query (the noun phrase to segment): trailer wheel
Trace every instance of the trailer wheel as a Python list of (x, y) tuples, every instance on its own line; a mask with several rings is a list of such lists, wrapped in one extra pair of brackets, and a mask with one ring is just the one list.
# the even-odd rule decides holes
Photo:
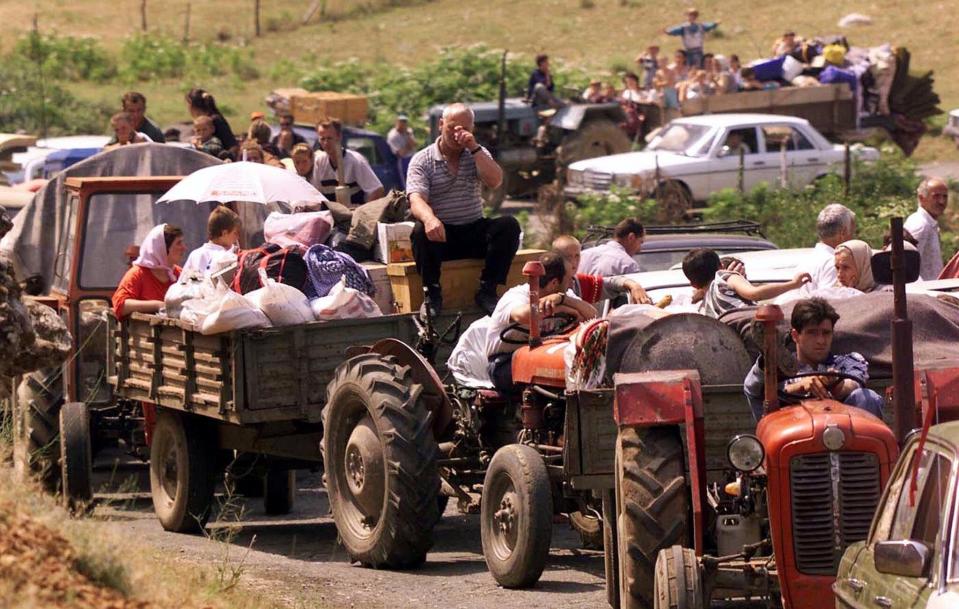
[(615, 490), (605, 490), (603, 494), (602, 503), (604, 563), (607, 599), (608, 604), (614, 609), (620, 609), (619, 587), (617, 578), (619, 574), (618, 535), (617, 527)]
[(673, 223), (683, 220), (692, 207), (693, 201), (692, 196), (686, 185), (681, 182), (673, 180), (669, 180), (662, 183), (655, 189), (654, 197), (658, 204), (657, 221)]
[(659, 550), (677, 545), (686, 545), (688, 534), (689, 491), (686, 484), (682, 442), (677, 429), (664, 427), (639, 429), (620, 428), (616, 453), (616, 469), (620, 603), (621, 609), (648, 609), (653, 606), (656, 558)]
[(432, 433), (432, 418), (422, 395), (422, 385), (413, 383), (411, 367), (399, 365), (393, 357), (370, 353), (351, 358), (337, 368), (334, 379), (328, 386), (327, 404), (323, 412), (324, 436), (322, 443), (327, 488), (334, 519), (340, 538), (351, 560), (373, 567), (407, 568), (421, 564), (433, 542), (432, 529), (439, 519), (438, 500), (440, 480), (437, 462), (437, 446)]
[(704, 609), (705, 603), (701, 570), (693, 550), (677, 545), (660, 550), (655, 567), (654, 609)]
[(593, 513), (586, 511), (575, 511), (568, 514), (571, 527), (578, 532), (581, 538), (582, 545), (583, 549), (598, 550), (603, 550), (604, 537), (603, 524), (602, 520)]
[(283, 515), (291, 512), (294, 504), (296, 491), (295, 470), (277, 467), (271, 467), (267, 472), (265, 477), (264, 506), (265, 513), (269, 515)]
[(615, 123), (610, 120), (597, 118), (586, 123), (577, 130), (568, 134), (562, 142), (557, 152), (557, 160), (560, 165), (567, 167), (574, 162), (581, 160), (627, 152), (631, 149), (632, 142), (627, 134)]
[(62, 492), (63, 500), (67, 506), (76, 509), (92, 499), (92, 450), (90, 430), (90, 417), (88, 408), (84, 403), (72, 402), (64, 405), (59, 414)]
[(553, 506), (549, 477), (542, 457), (533, 447), (517, 444), (501, 447), (494, 455), (485, 475), (481, 501), (481, 536), (483, 552), (488, 568), (496, 581), (505, 588), (524, 588), (534, 585), (541, 575), (547, 559), (551, 541)]
[(18, 387), (14, 405), (14, 463), (17, 474), (23, 478), (35, 474), (48, 492), (56, 492), (60, 482), (60, 444), (58, 440), (59, 430), (59, 413), (63, 404), (63, 386), (60, 368), (50, 368), (31, 372), (25, 375)]
[(176, 532), (199, 532), (210, 516), (214, 492), (214, 465), (216, 454), (212, 439), (201, 421), (190, 419), (169, 410), (158, 408), (156, 423), (153, 433), (150, 456), (150, 474), (151, 492), (156, 516), (165, 530)]

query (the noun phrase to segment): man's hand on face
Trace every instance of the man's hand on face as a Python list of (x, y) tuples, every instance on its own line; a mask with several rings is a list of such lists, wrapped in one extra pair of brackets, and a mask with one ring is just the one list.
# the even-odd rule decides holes
[(434, 217), (424, 222), (424, 227), (428, 240), (435, 242), (446, 242), (446, 238), (445, 229), (441, 221)]
[(477, 143), (473, 134), (458, 125), (454, 127), (453, 136), (454, 141), (461, 147), (467, 150), (472, 150), (477, 147)]

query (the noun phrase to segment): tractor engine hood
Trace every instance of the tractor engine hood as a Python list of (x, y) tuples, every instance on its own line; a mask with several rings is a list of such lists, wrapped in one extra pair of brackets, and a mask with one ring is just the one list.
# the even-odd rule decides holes
[(564, 352), (569, 342), (567, 338), (547, 339), (542, 345), (531, 349), (529, 346), (523, 346), (514, 353), (512, 360), (512, 377), (514, 384), (537, 385), (565, 389), (565, 369)]
[(764, 417), (757, 426), (757, 435), (765, 450), (765, 467), (768, 478), (768, 502), (770, 529), (785, 605), (797, 609), (811, 609), (829, 604), (823, 599), (832, 598), (831, 590), (842, 554), (846, 547), (866, 537), (885, 482), (898, 455), (898, 447), (893, 433), (881, 420), (860, 409), (830, 400), (808, 400), (797, 406), (787, 406)]

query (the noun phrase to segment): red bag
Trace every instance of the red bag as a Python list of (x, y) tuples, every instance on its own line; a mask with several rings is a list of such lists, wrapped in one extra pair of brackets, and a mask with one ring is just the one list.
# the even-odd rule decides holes
[(268, 277), (276, 281), (296, 288), (302, 291), (306, 288), (308, 277), (307, 266), (300, 252), (300, 248), (295, 246), (283, 247), (274, 243), (267, 243), (260, 247), (241, 251), (238, 255), (237, 270), (234, 276), (231, 287), (234, 291), (243, 294), (263, 287), (259, 273), (260, 269), (265, 270)]

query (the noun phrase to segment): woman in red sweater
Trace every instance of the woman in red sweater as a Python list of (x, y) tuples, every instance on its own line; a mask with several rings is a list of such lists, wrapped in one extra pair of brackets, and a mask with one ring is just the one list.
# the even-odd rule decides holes
[(157, 313), (163, 306), (166, 292), (179, 276), (181, 269), (178, 265), (182, 260), (186, 250), (182, 229), (166, 223), (152, 228), (141, 245), (139, 255), (122, 279), (113, 295), (113, 306), (117, 318), (121, 319), (134, 312)]

